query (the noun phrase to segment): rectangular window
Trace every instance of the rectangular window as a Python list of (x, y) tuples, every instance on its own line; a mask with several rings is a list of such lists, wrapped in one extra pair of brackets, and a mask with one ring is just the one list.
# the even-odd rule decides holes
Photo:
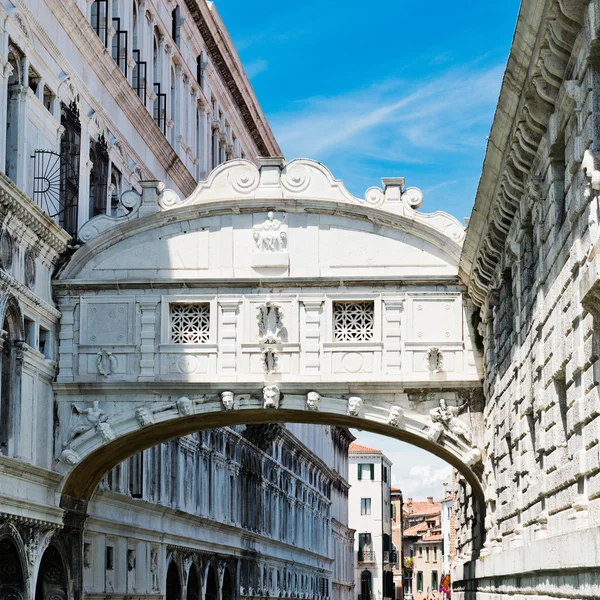
[(39, 331), (38, 348), (39, 352), (43, 354), (45, 358), (50, 359), (51, 357), (50, 336), (50, 332), (45, 328), (40, 326)]
[(374, 333), (374, 301), (360, 302), (353, 301), (351, 302), (333, 302), (333, 308), (334, 340), (339, 342), (348, 341), (352, 342), (357, 341), (372, 341)]
[(428, 545), (426, 548), (426, 562), (429, 562), (430, 558), (430, 549)]
[(391, 516), (393, 521), (395, 522), (397, 517), (397, 513), (396, 504), (393, 503), (391, 506)]
[(361, 515), (370, 515), (371, 513), (371, 498), (362, 498), (361, 501)]
[(386, 466), (384, 465), (382, 465), (382, 481), (385, 483), (387, 483), (388, 479), (388, 470)]
[(436, 571), (432, 571), (431, 578), (431, 588), (433, 592), (437, 592), (438, 588), (438, 572)]
[(374, 476), (375, 466), (374, 464), (358, 464), (358, 480), (368, 480), (366, 479), (374, 480)]
[(36, 325), (34, 321), (24, 316), (24, 322), (25, 340), (27, 344), (32, 348), (37, 349), (36, 341), (35, 336), (36, 338)]
[(423, 555), (423, 546), (419, 546), (418, 551), (419, 557), (422, 557)]
[(434, 562), (437, 562), (437, 557), (438, 549), (437, 545), (433, 547), (433, 558)]
[(170, 304), (170, 342), (176, 344), (195, 344), (206, 343), (209, 341), (210, 319), (210, 303), (196, 303), (194, 304)]
[(417, 573), (417, 590), (418, 592), (422, 592), (423, 590), (423, 572), (419, 571)]
[(43, 97), (43, 103), (46, 109), (52, 114), (54, 110), (54, 104), (55, 96), (50, 87), (44, 86)]
[(110, 571), (114, 570), (114, 547), (110, 546), (106, 546), (106, 571)]

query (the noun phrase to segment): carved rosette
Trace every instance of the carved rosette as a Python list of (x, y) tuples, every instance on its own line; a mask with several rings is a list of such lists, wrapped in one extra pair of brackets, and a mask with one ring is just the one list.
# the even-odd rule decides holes
[(229, 173), (229, 182), (233, 189), (240, 194), (249, 194), (257, 188), (259, 183), (259, 173), (256, 168), (248, 166), (244, 166), (242, 167), (238, 167), (236, 170)]
[(282, 186), (290, 191), (298, 193), (307, 189), (310, 184), (310, 175), (308, 171), (304, 166), (299, 165), (295, 165), (290, 168), (286, 168), (282, 174), (281, 179)]

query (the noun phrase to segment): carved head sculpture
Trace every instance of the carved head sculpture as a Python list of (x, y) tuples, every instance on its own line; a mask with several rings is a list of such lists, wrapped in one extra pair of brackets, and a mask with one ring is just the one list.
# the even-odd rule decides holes
[(230, 391), (225, 391), (221, 393), (221, 399), (222, 405), (225, 410), (232, 410), (234, 407), (234, 393)]
[(74, 451), (69, 449), (65, 449), (61, 454), (59, 458), (60, 461), (70, 465), (74, 465), (80, 462), (80, 458), (78, 454)]
[(273, 221), (274, 219), (274, 215), (273, 211), (268, 211), (267, 216), (267, 217), (269, 221)]
[(404, 414), (402, 410), (399, 406), (392, 406), (389, 413), (388, 420), (388, 424), (395, 427), (399, 427), (403, 424), (404, 418)]
[(190, 399), (186, 397), (182, 397), (177, 400), (177, 409), (181, 416), (187, 416), (192, 414), (192, 403)]
[(359, 416), (363, 406), (363, 402), (362, 398), (355, 396), (348, 398), (348, 408), (347, 413), (351, 416)]
[(279, 408), (280, 395), (280, 391), (278, 387), (274, 385), (268, 385), (263, 388), (263, 408), (267, 409), (272, 408)]
[(314, 391), (312, 391), (307, 394), (307, 398), (306, 405), (308, 410), (317, 411), (319, 408), (321, 397), (319, 393)]
[(136, 409), (136, 417), (141, 426), (144, 427), (151, 425), (153, 422), (153, 416), (151, 412), (148, 408), (144, 407), (140, 407)]

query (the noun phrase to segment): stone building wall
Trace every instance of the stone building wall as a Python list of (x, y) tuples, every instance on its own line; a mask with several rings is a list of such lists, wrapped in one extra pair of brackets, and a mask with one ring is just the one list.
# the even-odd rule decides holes
[[(461, 260), (462, 271), (471, 295), (481, 307), (482, 322), (479, 328), (485, 342), (485, 428), (486, 540), (482, 557), (475, 569), (479, 582), (461, 588), (466, 593), (478, 589), (478, 598), (493, 598), (505, 592), (522, 599), (534, 593), (575, 598), (598, 596), (600, 589), (589, 568), (600, 564), (597, 547), (587, 542), (600, 533), (599, 393), (598, 380), (596, 247), (598, 239), (598, 91), (600, 87), (597, 54), (600, 8), (597, 1), (523, 3), (491, 135), (475, 206)], [(506, 573), (517, 570), (497, 585), (490, 575)], [(463, 499), (460, 484), (456, 501), (460, 507)], [(535, 572), (522, 578), (518, 573)]]

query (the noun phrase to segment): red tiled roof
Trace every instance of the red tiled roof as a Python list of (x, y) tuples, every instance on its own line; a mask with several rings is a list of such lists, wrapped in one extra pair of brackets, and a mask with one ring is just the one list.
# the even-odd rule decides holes
[(441, 514), (441, 507), (440, 503), (434, 502), (414, 502), (409, 503), (404, 502), (404, 507), (406, 510), (407, 515), (412, 516), (422, 515), (423, 516), (432, 516), (437, 514)]
[(403, 531), (403, 537), (417, 536), (421, 534), (427, 530), (427, 525), (424, 521)]
[(437, 534), (432, 534), (428, 536), (423, 536), (422, 540), (420, 541), (425, 542), (435, 542), (442, 541), (442, 535), (439, 533), (435, 533)]
[(352, 442), (349, 447), (349, 453), (362, 453), (371, 454), (375, 453), (378, 454), (382, 454), (381, 450), (371, 448), (360, 444), (355, 442)]

